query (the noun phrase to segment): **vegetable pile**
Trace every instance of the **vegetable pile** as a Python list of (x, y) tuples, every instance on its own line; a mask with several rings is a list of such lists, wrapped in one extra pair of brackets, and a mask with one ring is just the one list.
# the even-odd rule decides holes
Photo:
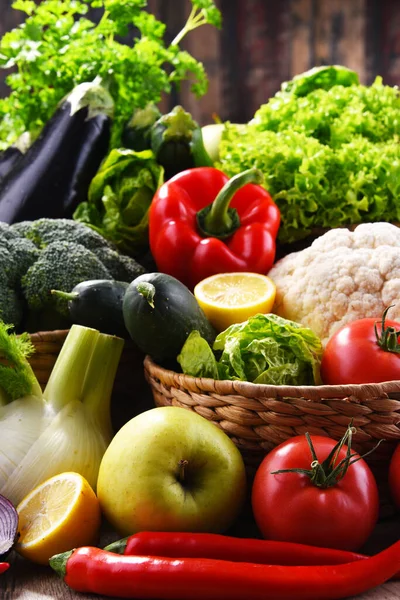
[[(380, 489), (366, 460), (350, 448), (355, 430), (344, 408), (336, 427), (348, 429), (340, 441), (319, 435), (326, 418), (302, 397), (278, 416), (272, 398), (254, 418), (252, 397), (239, 398), (233, 430), (224, 410), (223, 381), (285, 386), (339, 385), (400, 380), (400, 257), (400, 230), (388, 221), (399, 222), (400, 166), (400, 101), (397, 88), (385, 86), (379, 76), (371, 86), (361, 85), (355, 72), (340, 66), (319, 67), (293, 78), (244, 125), (217, 124), (218, 143), (208, 153), (200, 126), (181, 105), (163, 115), (157, 106), (163, 94), (190, 77), (197, 96), (206, 92), (205, 70), (179, 43), (188, 32), (206, 23), (220, 27), (220, 14), (212, 0), (192, 0), (188, 20), (170, 44), (164, 43), (165, 26), (146, 10), (147, 0), (16, 0), (12, 6), (26, 14), (26, 21), (0, 40), (0, 68), (10, 69), (8, 97), (0, 101), (0, 229), (0, 560), (14, 549), (27, 559), (53, 567), (73, 590), (132, 598), (275, 599), (333, 600), (361, 593), (400, 574), (400, 541), (373, 557), (356, 553), (371, 535), (378, 519)], [(125, 340), (130, 338), (138, 349), (170, 372), (152, 387), (155, 402), (172, 404), (141, 412), (113, 435), (110, 417), (111, 395)], [(249, 483), (239, 439), (243, 435), (250, 446), (265, 422), (277, 446), (265, 456), (251, 484), (251, 512), (263, 540), (239, 540), (210, 532), (227, 532), (243, 509)], [(34, 350), (29, 331), (70, 328), (44, 391), (28, 362)], [(300, 240), (319, 228), (331, 228), (302, 252), (293, 252), (275, 263), (276, 244)], [(124, 538), (104, 549), (95, 547), (102, 516)], [(400, 508), (399, 450), (390, 463), (389, 485)], [(181, 372), (188, 376), (193, 411), (181, 408)], [(215, 396), (199, 405), (202, 389), (198, 377)], [(289, 437), (294, 427), (310, 424), (310, 434)], [(390, 407), (384, 417), (398, 438)], [(340, 227), (361, 223), (354, 231)], [(0, 574), (10, 565), (1, 561)]]
[(257, 111), (252, 121), (246, 127), (227, 124), (220, 147), (220, 166), (230, 177), (247, 168), (256, 167), (265, 175), (265, 186), (281, 210), (282, 220), (279, 236), (280, 242), (291, 242), (306, 237), (316, 228), (330, 228), (364, 222), (383, 221), (400, 221), (400, 214), (397, 199), (399, 195), (400, 153), (398, 138), (400, 131), (400, 100), (397, 88), (384, 85), (379, 76), (371, 86), (360, 85), (356, 73), (338, 65), (312, 69), (283, 84), (281, 90)]

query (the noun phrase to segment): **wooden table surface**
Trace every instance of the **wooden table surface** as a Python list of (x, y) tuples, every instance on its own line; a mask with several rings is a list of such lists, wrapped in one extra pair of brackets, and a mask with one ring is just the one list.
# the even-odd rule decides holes
[[(0, 576), (0, 600), (104, 600), (100, 596), (76, 593), (69, 589), (50, 567), (43, 567), (32, 564), (13, 553), (9, 556), (10, 568), (5, 574)], [(366, 553), (373, 554), (400, 539), (400, 515), (399, 517), (385, 520), (378, 524), (367, 545), (362, 549)], [(357, 600), (400, 600), (400, 582), (389, 582), (362, 595), (357, 596)], [(255, 525), (248, 522), (239, 521), (230, 533), (234, 535), (245, 536), (258, 536)], [(110, 542), (115, 540), (119, 537), (108, 530), (102, 534), (101, 545), (105, 545)]]

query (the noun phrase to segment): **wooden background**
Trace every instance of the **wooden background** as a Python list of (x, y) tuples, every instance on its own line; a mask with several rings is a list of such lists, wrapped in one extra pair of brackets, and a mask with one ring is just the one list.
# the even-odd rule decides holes
[[(203, 124), (211, 122), (213, 113), (218, 114), (222, 119), (243, 122), (251, 118), (258, 107), (279, 89), (281, 82), (315, 65), (339, 63), (355, 69), (364, 83), (371, 83), (377, 74), (382, 75), (385, 82), (392, 85), (400, 84), (400, 0), (216, 0), (223, 14), (223, 27), (220, 32), (209, 26), (202, 27), (187, 37), (183, 45), (203, 62), (210, 79), (209, 92), (199, 101), (192, 97), (186, 84), (163, 102), (163, 109), (181, 103)], [(148, 0), (148, 9), (169, 25), (167, 35), (170, 40), (180, 30), (190, 6), (189, 0)], [(0, 35), (18, 24), (22, 14), (11, 8), (11, 0), (0, 0)], [(4, 81), (4, 73), (0, 73), (0, 95), (8, 94)]]

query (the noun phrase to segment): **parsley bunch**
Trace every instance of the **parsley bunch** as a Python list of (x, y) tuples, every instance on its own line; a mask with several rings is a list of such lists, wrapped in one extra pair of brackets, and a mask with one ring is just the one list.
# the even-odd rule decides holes
[[(99, 76), (107, 83), (115, 101), (115, 115), (111, 145), (117, 145), (123, 125), (130, 117), (134, 108), (143, 108), (148, 102), (158, 103), (163, 92), (169, 93), (172, 83), (176, 84), (193, 75), (192, 91), (199, 97), (207, 91), (207, 79), (203, 65), (187, 52), (180, 49), (179, 43), (188, 32), (204, 24), (220, 27), (221, 15), (212, 0), (191, 0), (192, 8), (186, 24), (169, 46), (164, 43), (166, 26), (146, 10), (147, 0), (43, 0), (38, 4), (31, 0), (16, 0), (11, 7), (28, 15), (23, 23), (3, 36), (0, 42), (0, 68), (13, 71), (5, 79), (11, 91), (8, 97), (0, 100), (0, 149), (7, 147), (24, 131), (30, 131), (35, 136), (52, 114), (60, 100), (78, 84)], [(98, 9), (101, 18), (95, 23), (88, 15), (91, 9)], [(131, 29), (135, 32), (134, 39), (127, 43)]]

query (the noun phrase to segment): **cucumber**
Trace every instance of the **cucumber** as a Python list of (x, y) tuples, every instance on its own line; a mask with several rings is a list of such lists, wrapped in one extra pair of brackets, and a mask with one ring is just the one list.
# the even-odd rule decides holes
[(88, 280), (77, 284), (70, 293), (52, 289), (52, 293), (67, 300), (70, 316), (72, 323), (94, 328), (99, 330), (100, 332), (125, 338), (129, 337), (125, 327), (122, 309), (123, 299), (129, 284), (125, 282), (113, 280)]
[(132, 339), (142, 352), (149, 355), (160, 365), (170, 365), (175, 362), (177, 356), (191, 331), (197, 330), (211, 345), (217, 334), (200, 307), (191, 291), (182, 283), (172, 276), (162, 273), (156, 272), (141, 275), (130, 283), (123, 300), (123, 313), (125, 325)]

